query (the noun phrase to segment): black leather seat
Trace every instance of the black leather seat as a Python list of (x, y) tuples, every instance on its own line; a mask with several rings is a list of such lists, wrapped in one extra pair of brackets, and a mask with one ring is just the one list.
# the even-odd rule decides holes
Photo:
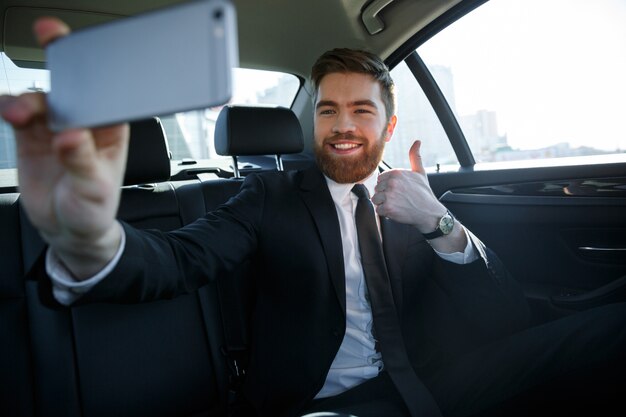
[[(21, 374), (34, 375), (34, 400), (36, 415), (80, 416), (85, 417), (108, 416), (168, 416), (223, 415), (224, 405), (219, 376), (225, 373), (219, 369), (221, 358), (217, 349), (220, 334), (212, 334), (219, 325), (218, 312), (210, 310), (216, 303), (209, 287), (176, 299), (136, 305), (98, 304), (65, 308), (39, 297), (37, 283), (27, 282), (27, 298), (33, 372)], [(120, 218), (138, 227), (166, 230), (180, 227), (193, 219), (182, 215), (176, 188), (166, 182), (170, 174), (170, 165), (164, 133), (157, 118), (132, 125), (128, 165), (119, 212)], [(203, 201), (198, 180), (181, 192), (187, 200)], [(26, 247), (35, 248), (43, 246), (34, 232), (23, 241)], [(21, 233), (30, 231), (25, 226)]]
[(29, 329), (25, 283), (23, 278), (26, 270), (25, 257), (21, 236), (21, 224), (24, 214), (20, 210), (18, 201), (19, 194), (14, 193), (0, 195), (0, 251), (2, 255), (0, 267), (0, 341), (0, 410), (0, 416), (34, 416), (34, 400), (33, 359), (30, 350), (31, 339), (29, 333)]
[(275, 155), (277, 169), (283, 170), (282, 155), (296, 154), (302, 152), (304, 145), (302, 130), (298, 119), (290, 109), (279, 107), (258, 107), (230, 105), (224, 107), (221, 111), (216, 122), (215, 133), (215, 149), (218, 154), (232, 156), (235, 177), (239, 177), (237, 166), (238, 157), (243, 156)]

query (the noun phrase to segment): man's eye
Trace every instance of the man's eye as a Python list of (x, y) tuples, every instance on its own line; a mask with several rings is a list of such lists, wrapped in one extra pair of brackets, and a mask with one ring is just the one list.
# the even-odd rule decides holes
[(358, 109), (354, 112), (362, 114), (368, 113), (370, 113), (372, 112), (367, 109)]
[(334, 114), (334, 110), (330, 109), (322, 109), (324, 110), (320, 110), (319, 114), (322, 115), (327, 115)]

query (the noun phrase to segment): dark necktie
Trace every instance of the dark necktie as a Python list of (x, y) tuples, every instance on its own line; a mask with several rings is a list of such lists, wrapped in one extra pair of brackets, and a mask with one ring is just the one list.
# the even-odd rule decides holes
[(369, 193), (363, 184), (356, 184), (352, 190), (358, 198), (355, 216), (362, 265), (368, 290), (373, 316), (375, 336), (382, 355), (384, 367), (404, 401), (412, 417), (442, 417), (439, 408), (428, 390), (417, 376), (410, 364), (402, 336), (385, 262), (379, 233), (377, 228), (374, 208), (369, 198)]

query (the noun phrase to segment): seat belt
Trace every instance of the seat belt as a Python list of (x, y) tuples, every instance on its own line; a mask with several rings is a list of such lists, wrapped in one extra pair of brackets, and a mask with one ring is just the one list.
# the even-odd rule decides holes
[(219, 278), (216, 283), (224, 337), (224, 342), (220, 350), (225, 359), (228, 370), (227, 405), (229, 417), (249, 416), (251, 407), (243, 395), (243, 389), (249, 358), (249, 344), (246, 305), (246, 298), (241, 292), (237, 285), (239, 279), (246, 279), (247, 277), (232, 276)]

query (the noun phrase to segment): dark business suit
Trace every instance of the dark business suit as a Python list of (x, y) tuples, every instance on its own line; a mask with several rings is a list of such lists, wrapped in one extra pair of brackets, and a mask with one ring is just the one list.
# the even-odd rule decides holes
[[(244, 390), (248, 398), (261, 415), (287, 415), (298, 412), (321, 388), (345, 332), (345, 282), (340, 231), (336, 211), (324, 178), (316, 167), (306, 171), (291, 173), (269, 173), (247, 178), (240, 193), (216, 211), (180, 230), (169, 233), (139, 231), (125, 225), (126, 245), (123, 256), (112, 274), (81, 299), (81, 303), (96, 301), (136, 302), (172, 297), (199, 287), (209, 279), (230, 273), (250, 257), (256, 260), (256, 302), (253, 314), (251, 356)], [(479, 242), (475, 242), (481, 258), (470, 265), (457, 265), (440, 260), (415, 228), (384, 219), (382, 226), (385, 252), (392, 286), (409, 355), (419, 375), (428, 375), (451, 358), (491, 340), (514, 333), (526, 326), (527, 306), (518, 285), (511, 279), (495, 256)]]

